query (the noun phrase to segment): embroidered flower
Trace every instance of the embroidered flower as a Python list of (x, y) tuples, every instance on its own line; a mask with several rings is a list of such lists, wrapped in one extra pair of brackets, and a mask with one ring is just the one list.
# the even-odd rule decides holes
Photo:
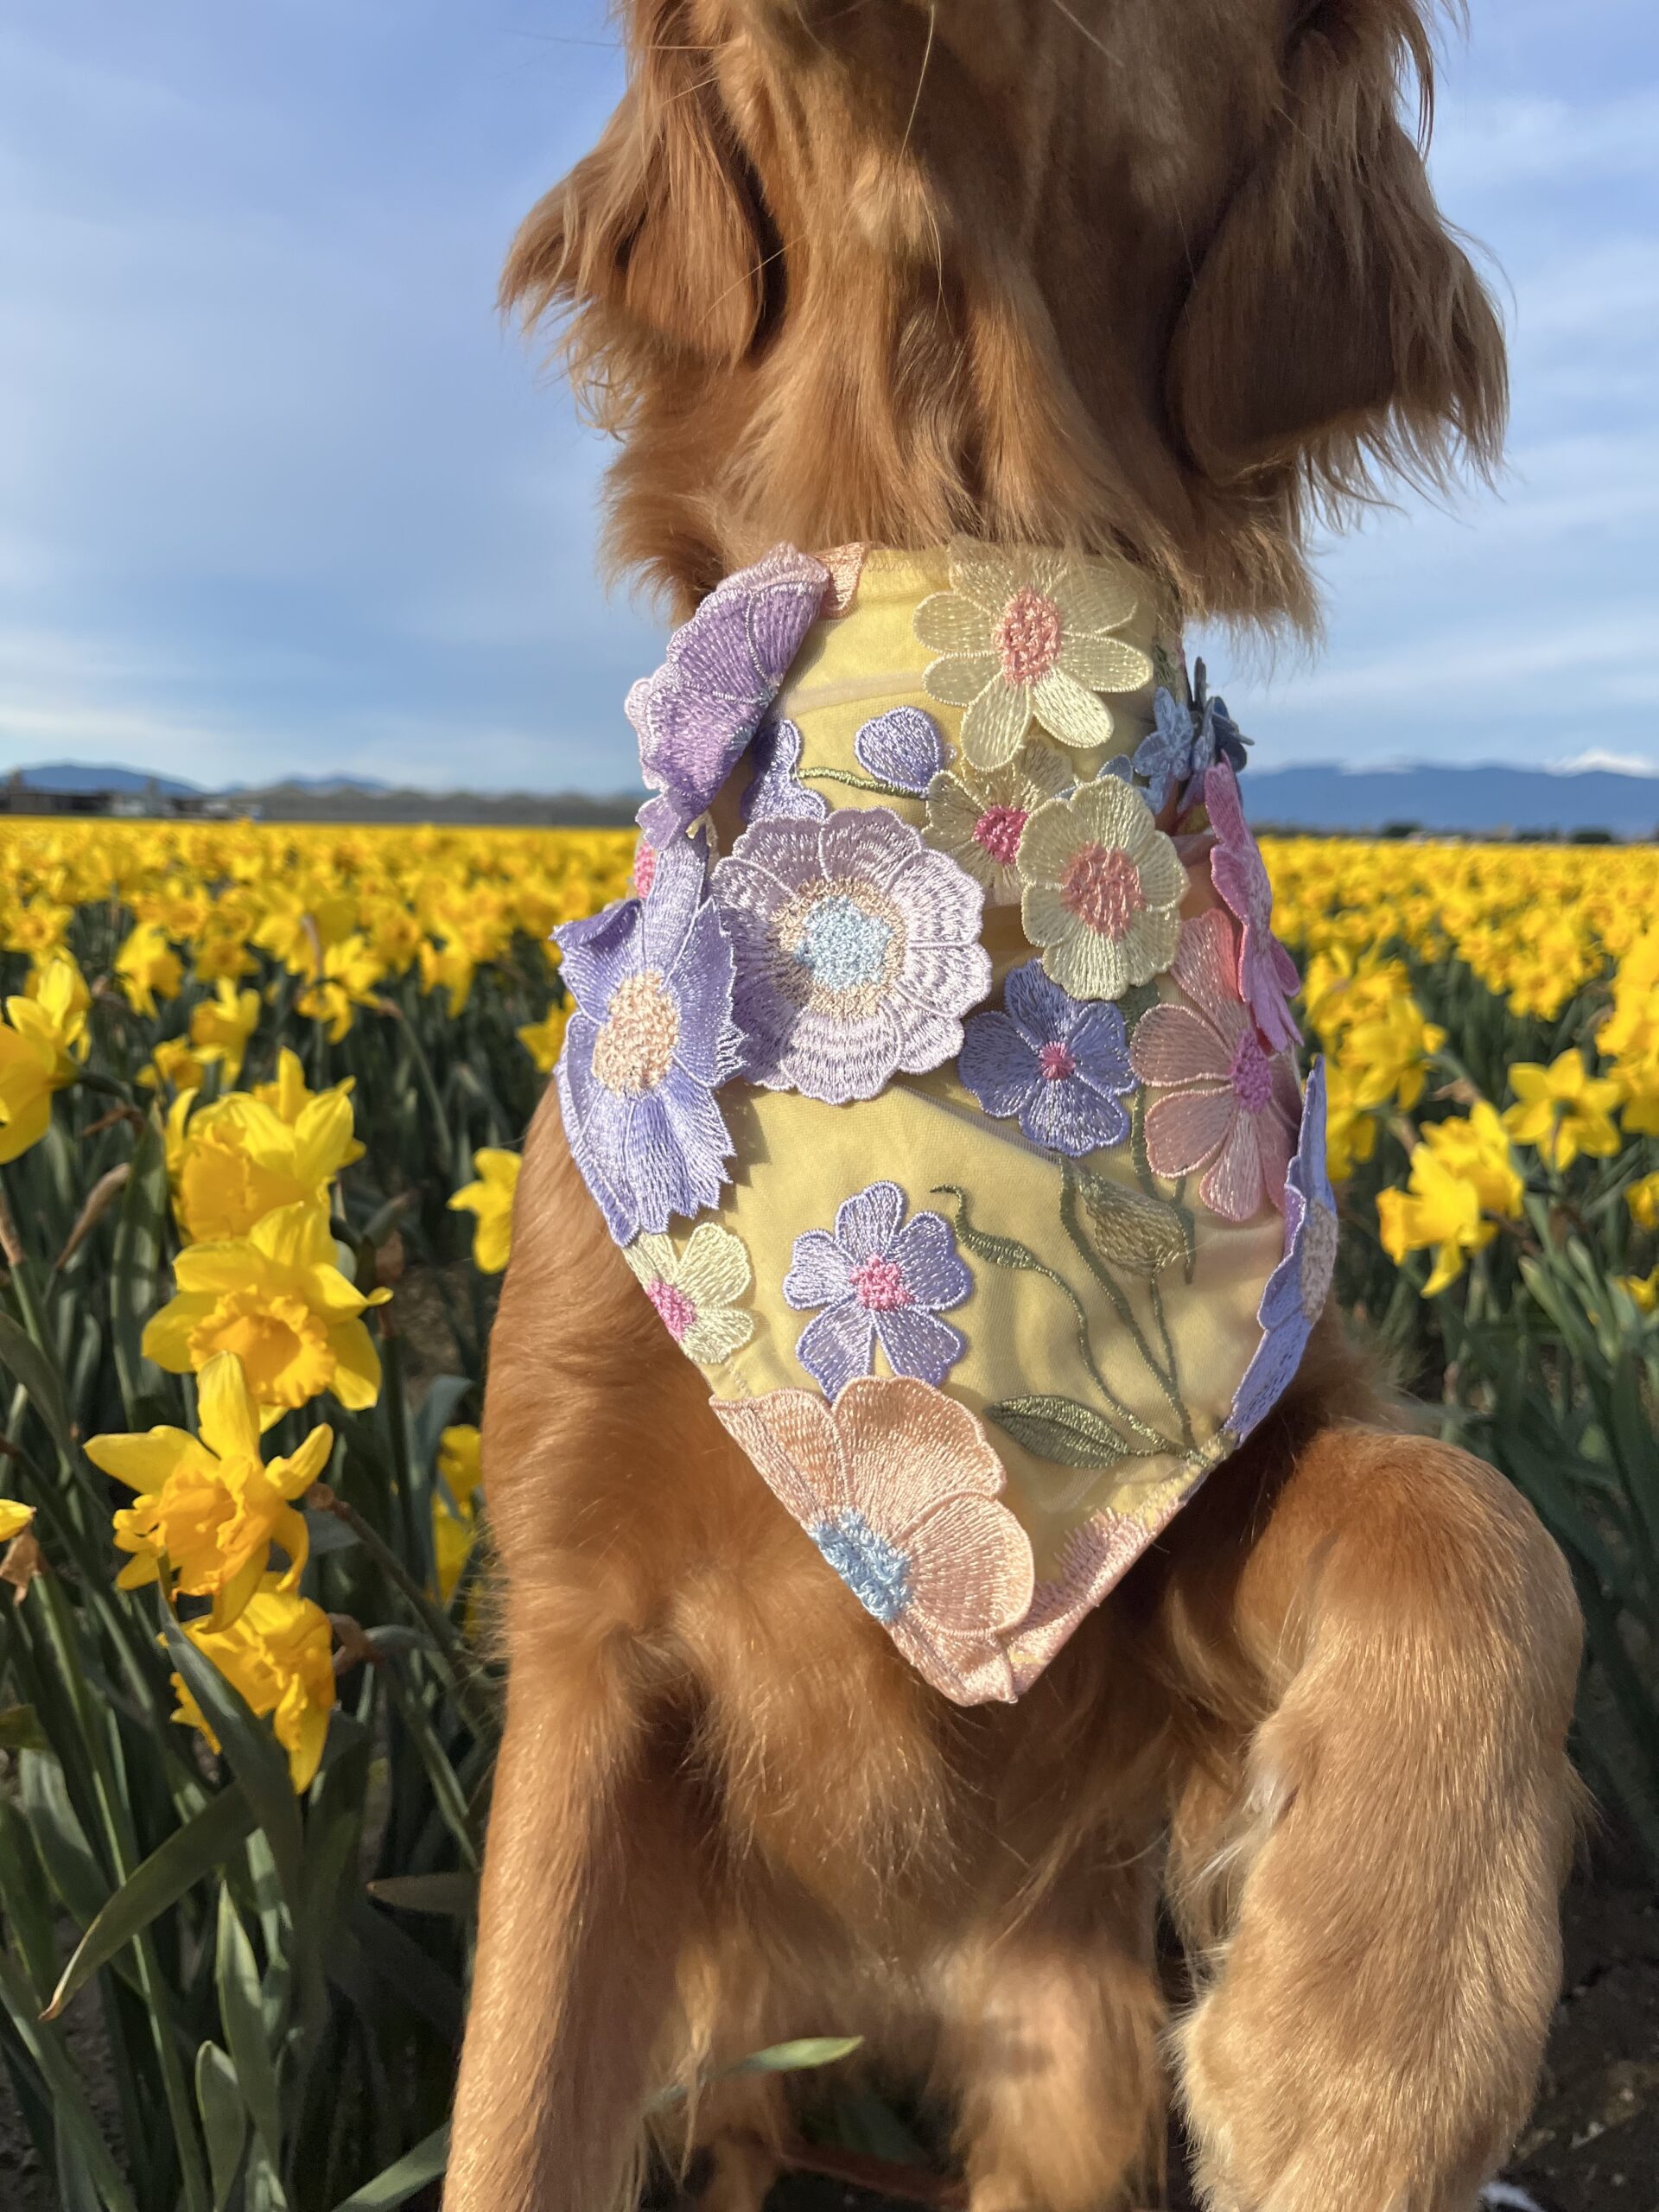
[(954, 1231), (939, 1214), (924, 1211), (906, 1223), (906, 1198), (898, 1185), (883, 1180), (842, 1203), (834, 1233), (814, 1230), (797, 1237), (783, 1294), (796, 1311), (823, 1308), (803, 1332), (796, 1348), (802, 1364), (833, 1401), (853, 1377), (870, 1372), (877, 1338), (893, 1371), (938, 1386), (966, 1349), (961, 1334), (937, 1315), (963, 1302), (972, 1294), (972, 1277), (957, 1253)]
[(1159, 830), (1141, 795), (1121, 781), (1097, 779), (1046, 804), (1033, 815), (1020, 841), (1018, 857), (1025, 934), (1043, 950), (1044, 966), (1061, 987), (1077, 998), (1116, 999), (1132, 985), (1147, 982), (1168, 967), (1176, 950), (1187, 879), (1172, 841)]
[(1332, 1282), (1338, 1243), (1338, 1205), (1326, 1169), (1326, 1114), (1324, 1061), (1319, 1058), (1310, 1071), (1302, 1106), (1302, 1122), (1296, 1153), (1285, 1178), (1286, 1255), (1268, 1282), (1257, 1313), (1265, 1334), (1236, 1395), (1229, 1425), (1242, 1441), (1265, 1417), (1294, 1379), (1313, 1327), (1324, 1308)]
[(1100, 564), (1071, 562), (1052, 553), (1006, 554), (981, 546), (960, 543), (952, 550), (949, 590), (925, 599), (913, 619), (917, 637), (938, 654), (922, 679), (931, 697), (966, 709), (961, 730), (962, 751), (971, 766), (989, 769), (1010, 761), (1033, 721), (1073, 748), (1106, 747), (1113, 739), (1114, 716), (1096, 693), (1135, 691), (1150, 680), (1154, 669), (1147, 654), (1114, 633), (1132, 618), (1137, 603), (1128, 583)]
[(931, 1685), (959, 1703), (1013, 1698), (1009, 1663), (994, 1640), (1016, 1626), (1031, 1603), (1033, 1575), (1030, 1541), (1012, 1512), (998, 1501), (1005, 1481), (1002, 1463), (972, 1413), (916, 1380), (864, 1378), (849, 1382), (833, 1408), (808, 1391), (780, 1391), (743, 1403), (715, 1402), (713, 1410), (832, 1566)]
[(740, 813), (744, 823), (776, 817), (822, 820), (830, 810), (825, 798), (800, 782), (798, 773), (804, 743), (798, 726), (785, 719), (772, 719), (763, 723), (749, 750), (753, 772), (740, 803)]
[(944, 739), (933, 718), (918, 709), (898, 707), (865, 723), (854, 738), (855, 757), (869, 775), (918, 797), (925, 792), (932, 778), (945, 767), (946, 753)]
[(670, 640), (664, 666), (630, 691), (626, 709), (639, 737), (642, 774), (648, 786), (662, 795), (641, 810), (641, 826), (659, 850), (708, 807), (753, 738), (820, 608), (830, 577), (823, 565), (785, 544), (753, 567), (726, 578)]
[(1123, 1141), (1130, 1131), (1130, 1116), (1122, 1102), (1138, 1087), (1129, 1064), (1127, 1033), (1122, 1014), (1115, 1005), (1072, 999), (1047, 976), (1038, 960), (1011, 971), (1005, 987), (1004, 1010), (977, 1014), (968, 1023), (957, 1073), (987, 1114), (997, 1118), (1018, 1116), (1023, 1133), (1033, 1143), (1075, 1156)]
[(1154, 728), (1135, 749), (1133, 758), (1134, 771), (1146, 781), (1147, 802), (1154, 814), (1160, 813), (1178, 783), (1184, 785), (1192, 775), (1197, 730), (1192, 709), (1161, 685), (1154, 695)]
[(1159, 1004), (1142, 1015), (1132, 1039), (1130, 1064), (1141, 1081), (1165, 1092), (1149, 1106), (1145, 1121), (1147, 1159), (1155, 1174), (1173, 1179), (1205, 1169), (1199, 1194), (1211, 1212), (1237, 1224), (1253, 1217), (1265, 1198), (1281, 1208), (1299, 1106), (1294, 1076), (1284, 1055), (1269, 1056), (1236, 991), (1236, 956), (1232, 923), (1220, 910), (1211, 910), (1185, 924), (1171, 973), (1191, 1005)]
[(1022, 747), (1011, 761), (1000, 768), (982, 772), (963, 765), (936, 775), (928, 786), (925, 835), (930, 844), (948, 854), (987, 890), (990, 905), (1017, 905), (1020, 895), (1016, 861), (1027, 823), (1038, 807), (1071, 788), (1076, 779), (1067, 760), (1046, 744), (1032, 743)]
[(732, 1144), (712, 1092), (729, 1074), (733, 963), (716, 907), (702, 896), (704, 866), (701, 847), (678, 836), (658, 857), (649, 898), (621, 901), (594, 918), (565, 925), (555, 933), (563, 954), (562, 978), (575, 1003), (556, 1077), (567, 1138), (574, 1157), (618, 1243), (628, 1243), (640, 1230), (660, 1235), (674, 1215), (691, 1215), (717, 1201)]
[(751, 1288), (753, 1274), (748, 1254), (740, 1237), (712, 1223), (702, 1223), (694, 1229), (683, 1251), (677, 1254), (667, 1236), (645, 1234), (626, 1247), (623, 1254), (671, 1335), (690, 1358), (705, 1366), (721, 1363), (751, 1338), (754, 1317), (735, 1305)]
[[(1205, 664), (1201, 658), (1195, 663), (1193, 713), (1195, 726), (1192, 771), (1194, 779), (1204, 775), (1211, 767), (1224, 760), (1237, 774), (1247, 766), (1249, 741), (1228, 713), (1224, 700), (1209, 696)], [(1195, 794), (1190, 785), (1182, 803), (1188, 804)]]
[(1287, 1001), (1301, 986), (1296, 965), (1272, 931), (1273, 892), (1268, 872), (1245, 817), (1234, 770), (1223, 761), (1205, 774), (1204, 800), (1217, 839), (1209, 859), (1214, 888), (1241, 924), (1237, 967), (1237, 987), (1266, 1042), (1275, 1051), (1289, 1048), (1301, 1035)]
[(961, 1015), (990, 989), (991, 962), (978, 941), (983, 893), (951, 860), (925, 847), (918, 833), (883, 807), (833, 811), (823, 823), (777, 818), (753, 823), (715, 872), (712, 886), (736, 960), (735, 1017), (741, 1034), (741, 1073), (769, 1089), (796, 1090), (833, 1104), (874, 1096), (896, 1071), (924, 1072), (953, 1058), (962, 1043)]
[(649, 896), (658, 856), (657, 850), (643, 834), (637, 843), (630, 878), (631, 887), (634, 895), (642, 899)]

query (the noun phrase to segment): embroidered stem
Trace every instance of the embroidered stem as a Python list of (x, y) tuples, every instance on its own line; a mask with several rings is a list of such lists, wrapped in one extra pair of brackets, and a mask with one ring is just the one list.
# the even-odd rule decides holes
[(1061, 1219), (1069, 1238), (1106, 1294), (1147, 1369), (1158, 1382), (1166, 1400), (1182, 1426), (1184, 1440), (1190, 1449), (1193, 1440), (1190, 1418), (1175, 1382), (1173, 1357), (1165, 1337), (1169, 1362), (1167, 1370), (1159, 1361), (1133, 1313), (1127, 1296), (1083, 1236), (1077, 1217), (1077, 1184), (1071, 1161), (1062, 1160)]
[(895, 799), (916, 802), (923, 796), (918, 792), (881, 779), (831, 769), (814, 769), (802, 772), (801, 780), (807, 783), (826, 781)]
[(992, 1236), (976, 1230), (969, 1217), (967, 1195), (958, 1185), (933, 1186), (931, 1195), (955, 1197), (958, 1202), (957, 1225), (958, 1237), (974, 1255), (995, 1265), (1035, 1273), (1055, 1285), (1069, 1300), (1077, 1320), (1080, 1353), (1096, 1388), (1124, 1427), (1141, 1441), (1144, 1451), (1152, 1454), (1179, 1452), (1179, 1446), (1123, 1403), (1105, 1382), (1093, 1355), (1086, 1312), (1071, 1285), (1015, 1240)]

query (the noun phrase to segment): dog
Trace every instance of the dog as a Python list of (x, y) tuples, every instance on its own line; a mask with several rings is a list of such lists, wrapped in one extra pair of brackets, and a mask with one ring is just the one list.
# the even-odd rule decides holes
[[(1561, 1557), (1516, 1491), (1491, 1468), (1420, 1433), (1329, 1314), (1313, 1326), (1293, 1381), (1062, 1643), (1020, 1672), (1014, 1586), (970, 1675), (919, 1672), (739, 1448), (756, 1402), (711, 1410), (709, 1379), (679, 1353), (578, 1169), (553, 1087), (529, 1135), (488, 1382), (483, 1450), (510, 1674), (445, 2202), (450, 2212), (618, 2212), (636, 2200), (653, 2139), (715, 2212), (758, 2212), (790, 2149), (798, 2082), (729, 2069), (751, 2051), (805, 2034), (857, 2035), (878, 2077), (921, 2083), (950, 2111), (971, 2212), (1100, 2212), (1157, 2184), (1171, 2076), (1210, 2205), (1311, 2212), (1339, 2203), (1440, 2212), (1472, 2204), (1528, 2112), (1560, 1969), (1557, 1910), (1578, 1805), (1566, 1747), (1581, 1630)], [(529, 216), (508, 260), (503, 297), (531, 324), (557, 315), (568, 369), (620, 452), (609, 483), (608, 556), (688, 619), (778, 549), (988, 549), (1127, 570), (1162, 620), (1313, 628), (1308, 533), (1400, 475), (1438, 482), (1497, 461), (1507, 399), (1503, 336), (1478, 275), (1433, 201), (1423, 164), (1433, 70), (1425, 0), (627, 0), (628, 90), (597, 149)], [(861, 557), (800, 553), (766, 571), (825, 579), (815, 636), (859, 601)], [(1154, 1942), (1160, 1897), (1185, 1948), (1192, 1993), (1172, 2020)], [(714, 857), (680, 807), (647, 849)], [(1183, 930), (1205, 922), (1203, 846), (1189, 849)], [(714, 880), (745, 850), (728, 792)], [(1424, 103), (1416, 138), (1397, 113), (1408, 79)], [(568, 980), (595, 940), (567, 938)]]

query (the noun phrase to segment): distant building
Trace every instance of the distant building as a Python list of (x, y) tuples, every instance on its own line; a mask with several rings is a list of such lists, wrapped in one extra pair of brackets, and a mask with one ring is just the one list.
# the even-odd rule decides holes
[(153, 779), (135, 789), (55, 780), (49, 772), (27, 772), (15, 768), (0, 786), (0, 815), (39, 817), (202, 819), (232, 819), (247, 810), (213, 793), (162, 791)]

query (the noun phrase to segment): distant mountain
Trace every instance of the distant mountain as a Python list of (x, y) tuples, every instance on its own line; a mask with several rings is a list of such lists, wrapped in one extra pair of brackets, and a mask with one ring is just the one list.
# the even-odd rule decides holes
[(219, 795), (230, 800), (270, 788), (324, 795), (338, 792), (384, 793), (394, 788), (382, 779), (333, 773), (312, 776), (296, 775), (284, 778), (279, 786), (259, 786), (240, 784), (225, 787)]
[(28, 788), (47, 791), (76, 793), (92, 791), (111, 791), (130, 795), (152, 791), (161, 798), (170, 798), (200, 796), (202, 787), (188, 782), (154, 776), (143, 771), (114, 765), (56, 762), (0, 771), (0, 782), (14, 776)]
[(1659, 839), (1659, 778), (1599, 770), (1560, 772), (1492, 763), (1462, 767), (1419, 762), (1382, 770), (1349, 771), (1335, 763), (1307, 763), (1274, 769), (1251, 766), (1244, 780), (1252, 825), (1316, 831), (1371, 832), (1408, 827), (1445, 833), (1497, 836), (1602, 831), (1624, 840)]

